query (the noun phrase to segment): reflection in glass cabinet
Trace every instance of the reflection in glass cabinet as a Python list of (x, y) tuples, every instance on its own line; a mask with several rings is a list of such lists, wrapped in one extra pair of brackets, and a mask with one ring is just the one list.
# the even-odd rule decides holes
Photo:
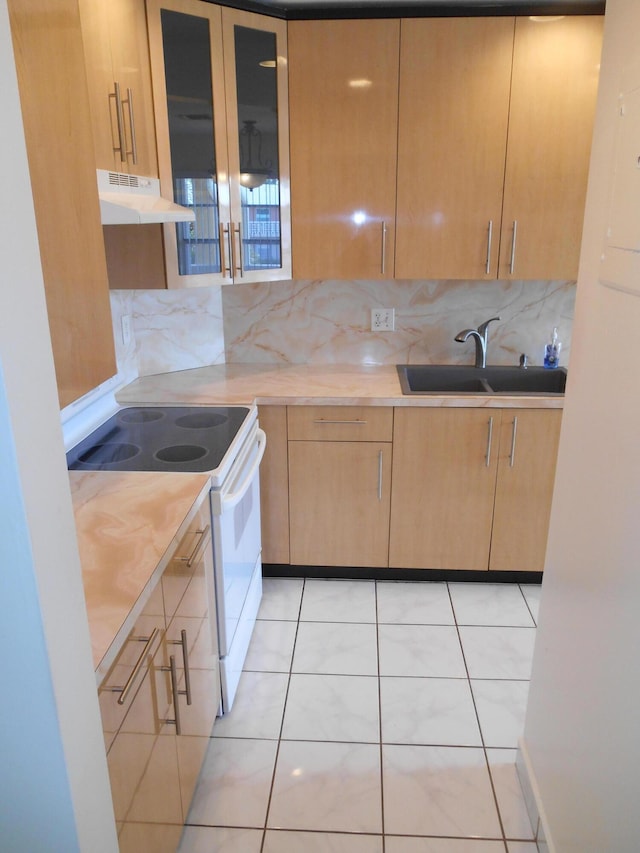
[(277, 49), (275, 33), (235, 25), (234, 33), (240, 179), (241, 226), (240, 230), (242, 266), (246, 271), (281, 267), (279, 166), (278, 151)]

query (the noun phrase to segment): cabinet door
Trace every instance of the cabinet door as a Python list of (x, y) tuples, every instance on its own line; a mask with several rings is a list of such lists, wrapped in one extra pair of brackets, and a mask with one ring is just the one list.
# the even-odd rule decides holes
[[(158, 176), (146, 22), (144, 4), (131, 0), (80, 0), (79, 4), (82, 24), (84, 49), (91, 110), (97, 168), (142, 175)], [(120, 102), (116, 99), (116, 86), (119, 90)]]
[(503, 410), (490, 562), (489, 568), (493, 570), (543, 571), (562, 413), (558, 410)]
[[(165, 823), (182, 824), (182, 814), (175, 734), (165, 724), (168, 708), (167, 674), (163, 669), (162, 639), (165, 624), (162, 588), (159, 583), (145, 606), (120, 654), (99, 688), (99, 695), (115, 818), (118, 825), (120, 851), (170, 851), (170, 832), (158, 847), (151, 847), (147, 834), (152, 824)], [(131, 689), (124, 693), (122, 689), (131, 677)], [(136, 670), (138, 660), (142, 665)]]
[(35, 211), (60, 405), (66, 406), (116, 374), (116, 365), (106, 268), (96, 184), (95, 163), (84, 66), (84, 58), (77, 4), (71, 0), (39, 0), (28, 3), (13, 1), (8, 3)]
[(194, 210), (196, 221), (163, 226), (168, 286), (175, 288), (232, 282), (231, 261), (229, 193), (221, 14), (219, 7), (196, 0), (147, 0), (147, 7), (160, 179), (163, 195)]
[(214, 583), (213, 554), (208, 499), (180, 544), (173, 559), (163, 574), (162, 584), (168, 624), (165, 641), (165, 665), (171, 665), (171, 656), (175, 662), (178, 692), (178, 712), (176, 716), (173, 694), (171, 716), (180, 718), (176, 742), (182, 805), (182, 819), (186, 819), (195, 786), (221, 700)]
[(288, 564), (290, 560), (289, 549), (289, 512), (287, 438), (287, 409), (283, 406), (259, 406), (259, 419), (261, 427), (265, 432), (267, 437), (266, 449), (260, 468), (262, 559), (263, 563)]
[(292, 564), (309, 565), (382, 567), (387, 565), (388, 545), (391, 459), (391, 442), (289, 441), (291, 560)]
[(289, 130), (287, 52), (287, 24), (283, 21), (226, 7), (222, 11), (227, 109), (231, 218), (230, 225), (232, 274), (235, 282), (258, 282), (291, 278), (291, 239), (289, 173)]
[(513, 70), (499, 272), (500, 278), (576, 278), (577, 274), (599, 71), (603, 21), (600, 16), (569, 16), (550, 22), (542, 22), (523, 16), (516, 19)]
[(290, 111), (294, 278), (331, 278), (380, 279), (393, 277), (394, 264), (399, 35), (399, 20), (293, 21), (289, 23)]
[(396, 568), (462, 569), (486, 570), (488, 566), (497, 459), (500, 410), (396, 408), (394, 418), (394, 435), (393, 486), (391, 508), (390, 566)]
[(400, 87), (398, 134), (398, 168), (395, 277), (400, 278), (496, 278), (497, 272), (508, 117), (514, 19), (510, 17), (406, 19), (401, 24)]

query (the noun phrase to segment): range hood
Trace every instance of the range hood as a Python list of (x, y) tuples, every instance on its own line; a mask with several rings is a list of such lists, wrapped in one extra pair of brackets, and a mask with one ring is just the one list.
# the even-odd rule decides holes
[(164, 223), (194, 221), (195, 215), (193, 210), (173, 203), (160, 195), (160, 183), (158, 179), (108, 171), (99, 169), (97, 173), (97, 179), (101, 213), (101, 221), (103, 225)]

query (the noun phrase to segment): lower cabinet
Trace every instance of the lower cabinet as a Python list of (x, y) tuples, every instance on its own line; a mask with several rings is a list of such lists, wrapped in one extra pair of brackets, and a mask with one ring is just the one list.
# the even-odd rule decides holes
[(393, 410), (389, 408), (365, 407), (300, 407), (288, 407), (288, 440), (290, 536), (290, 559), (293, 564), (366, 567), (383, 567), (387, 565), (388, 547)]
[(543, 569), (562, 412), (558, 409), (312, 406), (261, 406), (260, 417), (271, 454), (261, 469), (263, 559), (264, 563), (323, 566), (492, 571), (539, 571)]
[(150, 598), (122, 650), (99, 689), (99, 696), (120, 853), (175, 853), (220, 703), (220, 686), (208, 499), (186, 534)]
[(538, 571), (543, 569), (561, 418), (560, 410), (506, 409), (406, 409), (395, 411), (393, 480), (389, 564), (393, 568), (413, 568)]

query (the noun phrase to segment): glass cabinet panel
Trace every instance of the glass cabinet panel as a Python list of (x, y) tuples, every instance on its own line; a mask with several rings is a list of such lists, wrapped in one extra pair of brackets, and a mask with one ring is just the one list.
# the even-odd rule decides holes
[(162, 9), (161, 16), (171, 166), (175, 202), (195, 210), (195, 222), (184, 222), (176, 225), (178, 273), (182, 276), (221, 272), (220, 229), (216, 158), (209, 19)]
[(239, 168), (241, 220), (240, 238), (243, 270), (248, 271), (278, 268), (282, 266), (278, 113), (277, 70), (277, 46), (275, 33), (236, 25), (234, 31)]

